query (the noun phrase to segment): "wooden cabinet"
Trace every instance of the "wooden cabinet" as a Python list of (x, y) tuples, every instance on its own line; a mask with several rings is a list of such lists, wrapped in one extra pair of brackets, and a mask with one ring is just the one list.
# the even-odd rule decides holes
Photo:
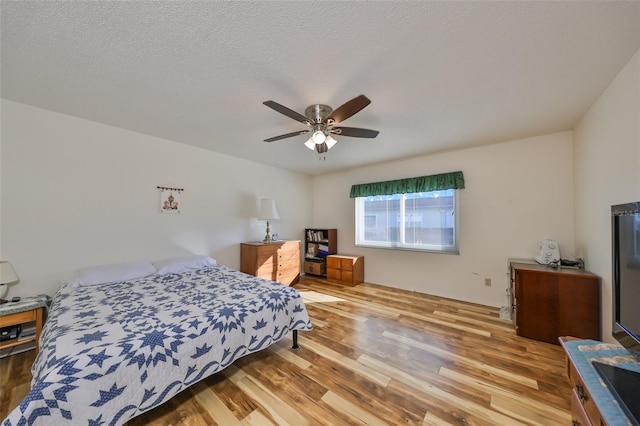
[(348, 284), (357, 284), (364, 281), (364, 256), (342, 255), (329, 255), (326, 259), (326, 274), (328, 280)]
[(260, 242), (241, 243), (241, 272), (278, 282), (285, 285), (293, 284), (298, 282), (300, 274), (300, 240), (287, 240), (274, 242), (267, 244)]
[(600, 317), (599, 280), (598, 276), (583, 270), (568, 268), (552, 268), (545, 265), (518, 263), (510, 263), (513, 318), (517, 335), (558, 345), (558, 337), (567, 335), (596, 340), (600, 340)]
[(638, 424), (623, 407), (615, 394), (603, 380), (597, 371), (594, 362), (622, 366), (628, 363), (635, 364), (635, 355), (619, 345), (590, 340), (584, 340), (568, 336), (562, 336), (559, 340), (566, 354), (566, 366), (567, 376), (572, 387), (571, 395), (572, 419), (572, 425), (597, 426), (610, 426)]
[(326, 276), (326, 256), (337, 253), (337, 229), (305, 228), (305, 263), (304, 267), (305, 273), (322, 276)]
[(575, 339), (562, 336), (558, 339), (566, 352), (567, 356), (567, 375), (572, 388), (571, 398), (572, 418), (572, 424), (588, 426), (595, 425), (606, 425), (603, 419), (586, 384), (568, 351), (564, 342)]
[[(43, 320), (44, 302), (39, 302), (37, 307), (29, 308), (25, 310), (15, 312), (5, 313), (0, 312), (0, 328), (10, 327), (16, 325), (24, 326), (31, 323), (35, 323), (35, 333), (26, 338), (22, 338), (20, 335), (15, 339), (8, 340), (0, 342), (0, 353), (9, 348), (17, 349), (21, 352), (25, 350), (36, 349), (36, 355), (39, 351), (39, 340), (43, 324)], [(8, 310), (11, 306), (6, 306), (3, 308)]]

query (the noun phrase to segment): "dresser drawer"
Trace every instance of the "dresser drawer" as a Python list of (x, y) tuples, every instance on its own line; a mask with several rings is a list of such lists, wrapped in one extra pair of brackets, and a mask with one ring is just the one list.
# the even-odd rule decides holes
[(278, 251), (277, 258), (278, 261), (281, 261), (298, 260), (299, 263), (299, 251), (291, 250), (289, 251)]
[(283, 251), (292, 251), (299, 252), (300, 246), (300, 242), (298, 241), (286, 241), (280, 245), (280, 250)]
[(25, 311), (6, 315), (4, 316), (0, 316), (0, 327), (3, 327), (13, 325), (20, 324), (36, 320), (36, 310)]
[(281, 272), (290, 273), (288, 272), (294, 271), (299, 272), (299, 265), (300, 267), (299, 259), (291, 259), (287, 260), (279, 261), (278, 264), (277, 270)]
[(583, 405), (582, 404), (575, 388), (573, 388), (572, 393), (571, 399), (572, 411), (572, 426), (592, 426), (588, 416)]
[(290, 271), (278, 272), (277, 277), (277, 281), (282, 284), (287, 285), (293, 284), (298, 282), (300, 274), (300, 270), (292, 271), (294, 270)]
[(570, 382), (573, 388), (573, 393), (577, 401), (576, 402), (584, 409), (582, 410), (591, 421), (584, 424), (590, 424), (597, 425), (604, 424), (601, 419), (599, 411), (592, 397), (575, 367), (573, 363), (569, 363), (568, 373)]

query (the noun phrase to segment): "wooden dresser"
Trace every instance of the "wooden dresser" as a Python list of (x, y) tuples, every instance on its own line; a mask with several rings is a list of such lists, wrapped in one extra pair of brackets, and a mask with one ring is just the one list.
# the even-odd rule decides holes
[(520, 263), (510, 263), (511, 279), (512, 315), (517, 335), (558, 345), (558, 337), (568, 335), (586, 339), (600, 340), (600, 322), (599, 277), (587, 271), (570, 268), (552, 268), (545, 265)]
[(364, 256), (342, 255), (337, 254), (335, 255), (330, 255), (326, 257), (326, 270), (327, 280), (337, 282), (348, 284), (357, 284), (364, 281)]
[(617, 364), (621, 366), (633, 364), (637, 365), (638, 358), (626, 349), (616, 344), (612, 344), (591, 340), (581, 340), (574, 337), (563, 336), (558, 339), (566, 353), (567, 363), (567, 376), (572, 387), (571, 397), (572, 419), (572, 426), (615, 426), (622, 425), (626, 426), (634, 424), (616, 399), (613, 393), (598, 375), (592, 363), (594, 361)]
[(267, 244), (260, 242), (241, 243), (241, 272), (278, 282), (285, 285), (290, 285), (298, 282), (300, 275), (300, 240), (287, 240), (274, 242)]

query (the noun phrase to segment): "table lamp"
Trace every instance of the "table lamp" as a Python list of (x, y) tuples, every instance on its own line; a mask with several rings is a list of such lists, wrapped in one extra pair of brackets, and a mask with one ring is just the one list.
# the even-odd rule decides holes
[(280, 219), (277, 209), (276, 205), (276, 201), (273, 199), (261, 199), (261, 206), (259, 218), (261, 220), (266, 220), (266, 235), (263, 243), (267, 244), (273, 242), (270, 234), (269, 220), (276, 220)]
[(19, 280), (12, 265), (7, 261), (0, 261), (0, 304), (8, 302), (2, 298), (6, 293), (8, 289), (6, 284), (12, 283)]

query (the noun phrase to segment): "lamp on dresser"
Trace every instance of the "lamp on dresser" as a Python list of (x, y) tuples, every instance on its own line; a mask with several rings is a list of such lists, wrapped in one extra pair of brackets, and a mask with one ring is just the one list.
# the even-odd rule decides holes
[(0, 304), (6, 303), (8, 301), (1, 298), (7, 293), (7, 284), (12, 283), (19, 280), (16, 273), (10, 262), (6, 261), (0, 261)]
[(272, 238), (270, 234), (269, 220), (279, 220), (280, 218), (277, 210), (276, 203), (275, 199), (261, 199), (261, 205), (259, 219), (262, 220), (266, 220), (266, 235), (263, 241), (263, 243), (267, 244), (272, 242)]

